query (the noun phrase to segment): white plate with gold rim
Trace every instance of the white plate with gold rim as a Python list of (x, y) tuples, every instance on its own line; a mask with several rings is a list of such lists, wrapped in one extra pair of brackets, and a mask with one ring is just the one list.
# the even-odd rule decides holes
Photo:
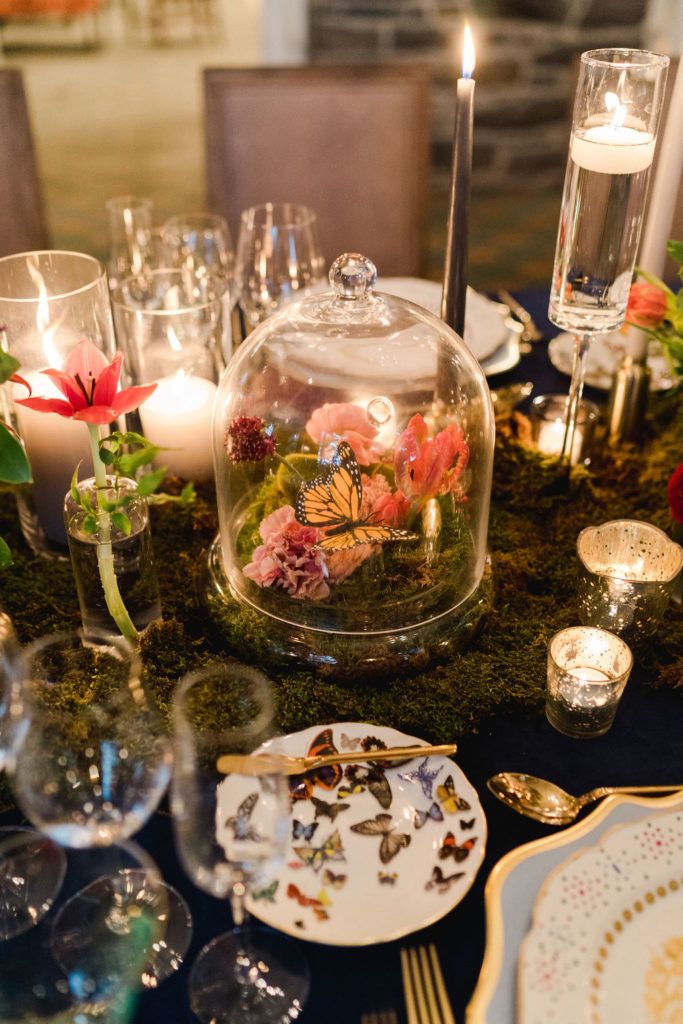
[(513, 850), (501, 859), (491, 873), (486, 885), (486, 946), (483, 963), (475, 990), (466, 1010), (466, 1024), (510, 1024), (517, 1019), (517, 984), (518, 958), (521, 945), (531, 926), (534, 903), (548, 875), (570, 857), (595, 844), (616, 826), (676, 811), (683, 812), (683, 793), (659, 798), (647, 798), (624, 795), (608, 797), (589, 815), (569, 828), (549, 835)]
[[(625, 338), (619, 330), (603, 335), (597, 335), (591, 342), (586, 361), (585, 383), (597, 389), (607, 391), (611, 389), (614, 375), (625, 352)], [(651, 373), (650, 390), (655, 391), (671, 389), (676, 382), (671, 366), (663, 352), (660, 343), (652, 341), (650, 344), (647, 362)], [(571, 376), (575, 343), (573, 335), (564, 332), (559, 334), (550, 341), (548, 348), (548, 355), (555, 368), (567, 375)]]
[(520, 949), (518, 992), (520, 1024), (563, 1024), (567, 1021), (584, 1021), (591, 1024), (620, 1024), (631, 1020), (649, 1024), (661, 1024), (683, 1019), (683, 988), (676, 989), (677, 972), (683, 970), (683, 808), (665, 815), (655, 815), (611, 830), (595, 845), (574, 855), (548, 877), (535, 903), (532, 928)]
[[(264, 750), (274, 745), (279, 753), (300, 756), (308, 753), (368, 749), (368, 764), (347, 766), (336, 773), (327, 770), (292, 779), (293, 796), (285, 863), (274, 880), (253, 889), (247, 901), (249, 912), (274, 928), (303, 939), (331, 945), (360, 946), (389, 941), (417, 930), (441, 918), (460, 902), (473, 883), (484, 856), (487, 824), (476, 792), (454, 760), (444, 757), (416, 758), (395, 766), (371, 761), (372, 745), (395, 746), (422, 744), (426, 741), (386, 727), (360, 723), (340, 723), (310, 728), (263, 745)], [(223, 821), (230, 808), (222, 807)]]

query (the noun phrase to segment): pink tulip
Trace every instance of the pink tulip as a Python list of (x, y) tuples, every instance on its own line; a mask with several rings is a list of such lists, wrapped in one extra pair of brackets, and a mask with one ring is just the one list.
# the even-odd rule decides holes
[(421, 507), (431, 498), (448, 491), (457, 492), (458, 481), (468, 461), (469, 451), (461, 426), (453, 423), (430, 439), (427, 425), (421, 414), (415, 414), (396, 442), (394, 457), (394, 468), (397, 487), (408, 499), (416, 500)]
[(627, 321), (641, 327), (655, 329), (660, 325), (667, 312), (667, 297), (663, 289), (646, 282), (637, 282), (632, 284), (630, 289), (626, 314)]
[(103, 353), (88, 341), (84, 340), (69, 353), (63, 370), (47, 369), (42, 371), (56, 386), (63, 395), (65, 399), (37, 397), (18, 399), (16, 403), (41, 412), (54, 412), (66, 418), (70, 418), (97, 425), (109, 424), (123, 414), (133, 411), (148, 398), (156, 388), (156, 384), (118, 389), (123, 357), (122, 353), (117, 353), (112, 362), (108, 363)]

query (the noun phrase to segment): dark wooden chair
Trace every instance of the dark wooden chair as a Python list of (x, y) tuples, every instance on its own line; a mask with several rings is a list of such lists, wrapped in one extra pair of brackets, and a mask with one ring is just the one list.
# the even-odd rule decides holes
[(21, 72), (17, 69), (0, 69), (0, 256), (25, 251), (49, 247), (26, 100)]
[(375, 67), (347, 65), (254, 69), (207, 69), (204, 73), (206, 162), (209, 207), (227, 218), (233, 230), (237, 228), (240, 211), (257, 203), (290, 201), (311, 206), (317, 213), (322, 248), (328, 263), (344, 251), (359, 251), (373, 259), (382, 275), (418, 275), (424, 270), (424, 214), (429, 156), (429, 79), (425, 70), (413, 66)]

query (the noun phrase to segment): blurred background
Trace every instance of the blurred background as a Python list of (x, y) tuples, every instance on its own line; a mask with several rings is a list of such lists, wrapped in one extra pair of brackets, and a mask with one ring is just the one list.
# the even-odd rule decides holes
[(464, 16), (472, 22), (477, 54), (474, 165), (470, 255), (471, 283), (480, 290), (549, 283), (578, 53), (599, 46), (645, 46), (674, 55), (680, 53), (683, 36), (683, 0), (278, 0), (0, 0), (1, 63), (23, 72), (52, 247), (81, 250), (105, 258), (107, 247), (104, 201), (109, 197), (131, 192), (152, 197), (158, 222), (175, 213), (205, 208), (203, 124), (201, 73), (203, 68), (318, 63), (422, 63), (431, 73), (431, 166), (428, 219), (429, 277), (440, 278), (444, 243), (455, 94)]

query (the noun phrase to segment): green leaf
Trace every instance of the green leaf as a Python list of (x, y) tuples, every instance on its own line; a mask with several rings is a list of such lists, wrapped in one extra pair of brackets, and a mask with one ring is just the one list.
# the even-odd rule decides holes
[(138, 469), (152, 461), (161, 450), (158, 446), (149, 445), (136, 452), (120, 456), (119, 462), (119, 466), (122, 473), (127, 476), (134, 476)]
[(15, 433), (5, 424), (0, 421), (0, 481), (13, 484), (22, 484), (31, 482), (32, 478), (29, 462), (22, 444)]
[(117, 499), (111, 500), (106, 498), (103, 492), (98, 492), (98, 505), (101, 511), (110, 513), (115, 511), (119, 507), (119, 502)]
[(99, 457), (103, 464), (107, 466), (112, 466), (116, 461), (118, 454), (118, 448), (115, 450), (105, 447), (104, 441), (99, 444)]
[(93, 513), (89, 513), (84, 519), (82, 525), (83, 531), (87, 534), (93, 534), (97, 532), (98, 526), (97, 516)]
[(140, 434), (135, 432), (130, 431), (122, 434), (118, 434), (122, 444), (133, 445), (140, 445), (144, 447), (150, 446), (150, 443), (147, 438)]
[(111, 518), (114, 525), (127, 536), (131, 534), (131, 522), (128, 516), (124, 512), (118, 511), (112, 514)]
[(19, 368), (20, 364), (16, 359), (4, 351), (0, 350), (0, 384), (8, 380)]
[(81, 496), (78, 487), (78, 478), (81, 462), (79, 461), (72, 476), (70, 487), (70, 491), (73, 501), (79, 505), (81, 504)]
[(11, 551), (4, 539), (0, 538), (0, 570), (5, 569), (12, 564), (12, 556)]
[(678, 263), (683, 265), (683, 241), (670, 240), (667, 245), (667, 253)]
[(180, 494), (180, 499), (183, 504), (191, 504), (196, 499), (196, 492), (194, 484), (191, 480), (183, 488)]
[(154, 471), (141, 476), (138, 482), (137, 490), (139, 494), (145, 496), (151, 494), (160, 486), (166, 475), (166, 469), (163, 467)]

